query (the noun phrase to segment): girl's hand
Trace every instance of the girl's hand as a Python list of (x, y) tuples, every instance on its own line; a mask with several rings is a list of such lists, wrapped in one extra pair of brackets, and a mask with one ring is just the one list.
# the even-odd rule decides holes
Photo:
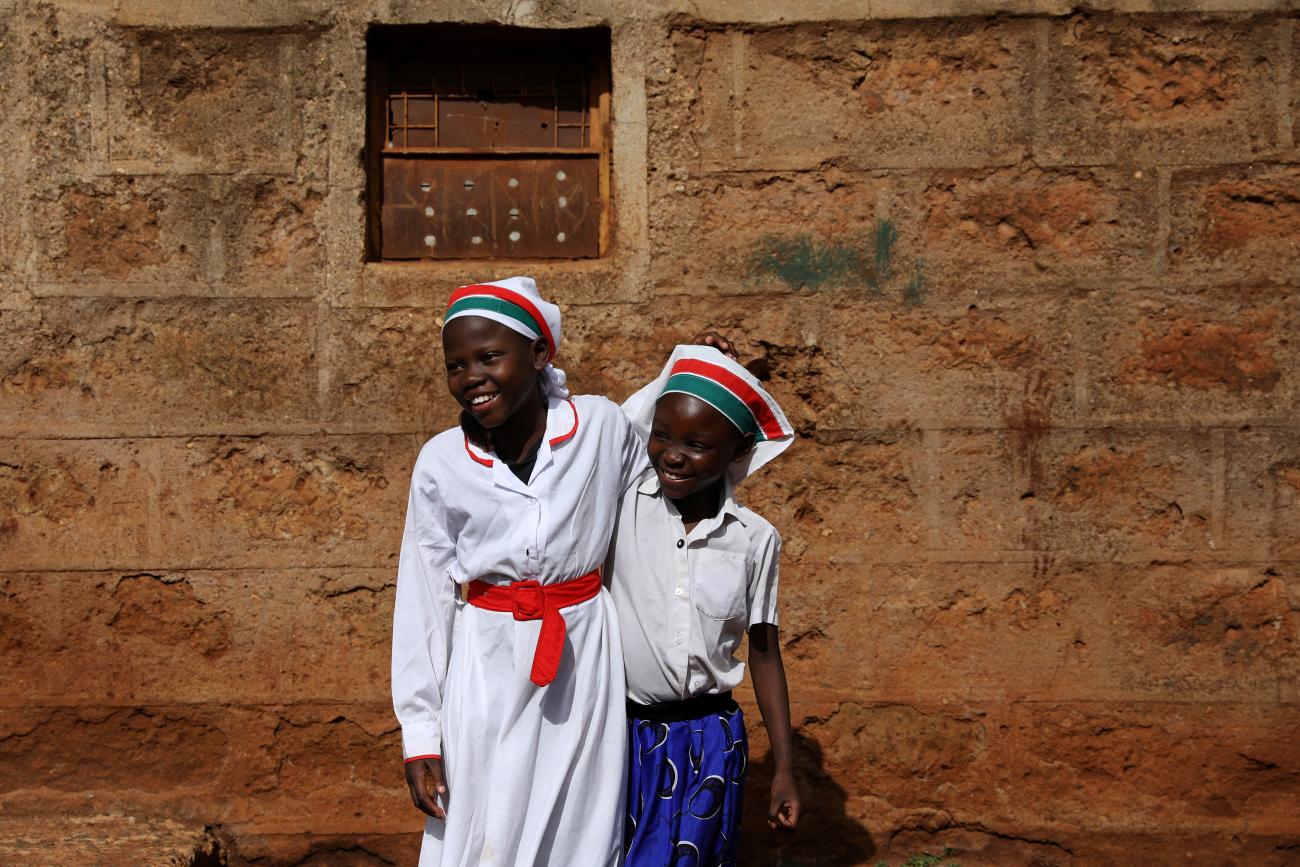
[(768, 821), (769, 826), (774, 829), (793, 830), (797, 825), (800, 817), (801, 807), (797, 789), (792, 773), (788, 771), (778, 771), (772, 782)]
[(445, 801), (448, 792), (441, 758), (426, 758), (413, 761), (405, 764), (405, 777), (412, 800), (415, 806), (424, 813), (435, 818), (445, 820), (446, 815), (444, 809), (439, 805), (437, 800), (440, 795)]
[(735, 344), (715, 331), (709, 330), (696, 335), (692, 342), (697, 345), (705, 345), (714, 347), (732, 359), (738, 361), (738, 357)]

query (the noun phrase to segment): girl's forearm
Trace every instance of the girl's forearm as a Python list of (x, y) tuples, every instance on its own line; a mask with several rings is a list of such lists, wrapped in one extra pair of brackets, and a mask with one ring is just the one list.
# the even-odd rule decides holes
[(751, 629), (749, 663), (756, 700), (768, 734), (776, 771), (792, 771), (793, 759), (788, 690), (776, 627), (768, 624), (761, 624)]

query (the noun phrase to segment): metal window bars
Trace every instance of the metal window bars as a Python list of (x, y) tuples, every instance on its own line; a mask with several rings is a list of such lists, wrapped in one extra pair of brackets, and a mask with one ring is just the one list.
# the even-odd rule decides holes
[(511, 54), (466, 53), (405, 55), (393, 59), (389, 68), (384, 152), (557, 152), (588, 151), (592, 148), (589, 62), (580, 54), (537, 53)]

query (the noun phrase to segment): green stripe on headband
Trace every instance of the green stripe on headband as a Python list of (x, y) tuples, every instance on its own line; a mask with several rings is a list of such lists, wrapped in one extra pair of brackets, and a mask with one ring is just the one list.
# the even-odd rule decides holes
[(543, 334), (543, 330), (532, 315), (524, 308), (507, 300), (487, 295), (471, 295), (460, 299), (449, 307), (445, 316), (446, 321), (457, 315), (470, 315), (480, 311), (495, 312), (516, 320), (524, 327), (530, 329), (535, 339)]
[(696, 397), (708, 403), (723, 414), (740, 432), (753, 434), (758, 441), (764, 441), (765, 437), (753, 414), (745, 403), (728, 390), (716, 382), (693, 374), (679, 373), (670, 377), (661, 395), (672, 392), (683, 393)]

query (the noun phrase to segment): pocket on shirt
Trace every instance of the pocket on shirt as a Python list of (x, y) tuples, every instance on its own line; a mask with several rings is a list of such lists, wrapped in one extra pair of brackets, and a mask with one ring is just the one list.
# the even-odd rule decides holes
[(705, 549), (697, 553), (692, 590), (692, 599), (700, 612), (710, 618), (722, 621), (738, 618), (745, 614), (747, 608), (748, 576), (748, 561), (743, 555), (712, 551)]

